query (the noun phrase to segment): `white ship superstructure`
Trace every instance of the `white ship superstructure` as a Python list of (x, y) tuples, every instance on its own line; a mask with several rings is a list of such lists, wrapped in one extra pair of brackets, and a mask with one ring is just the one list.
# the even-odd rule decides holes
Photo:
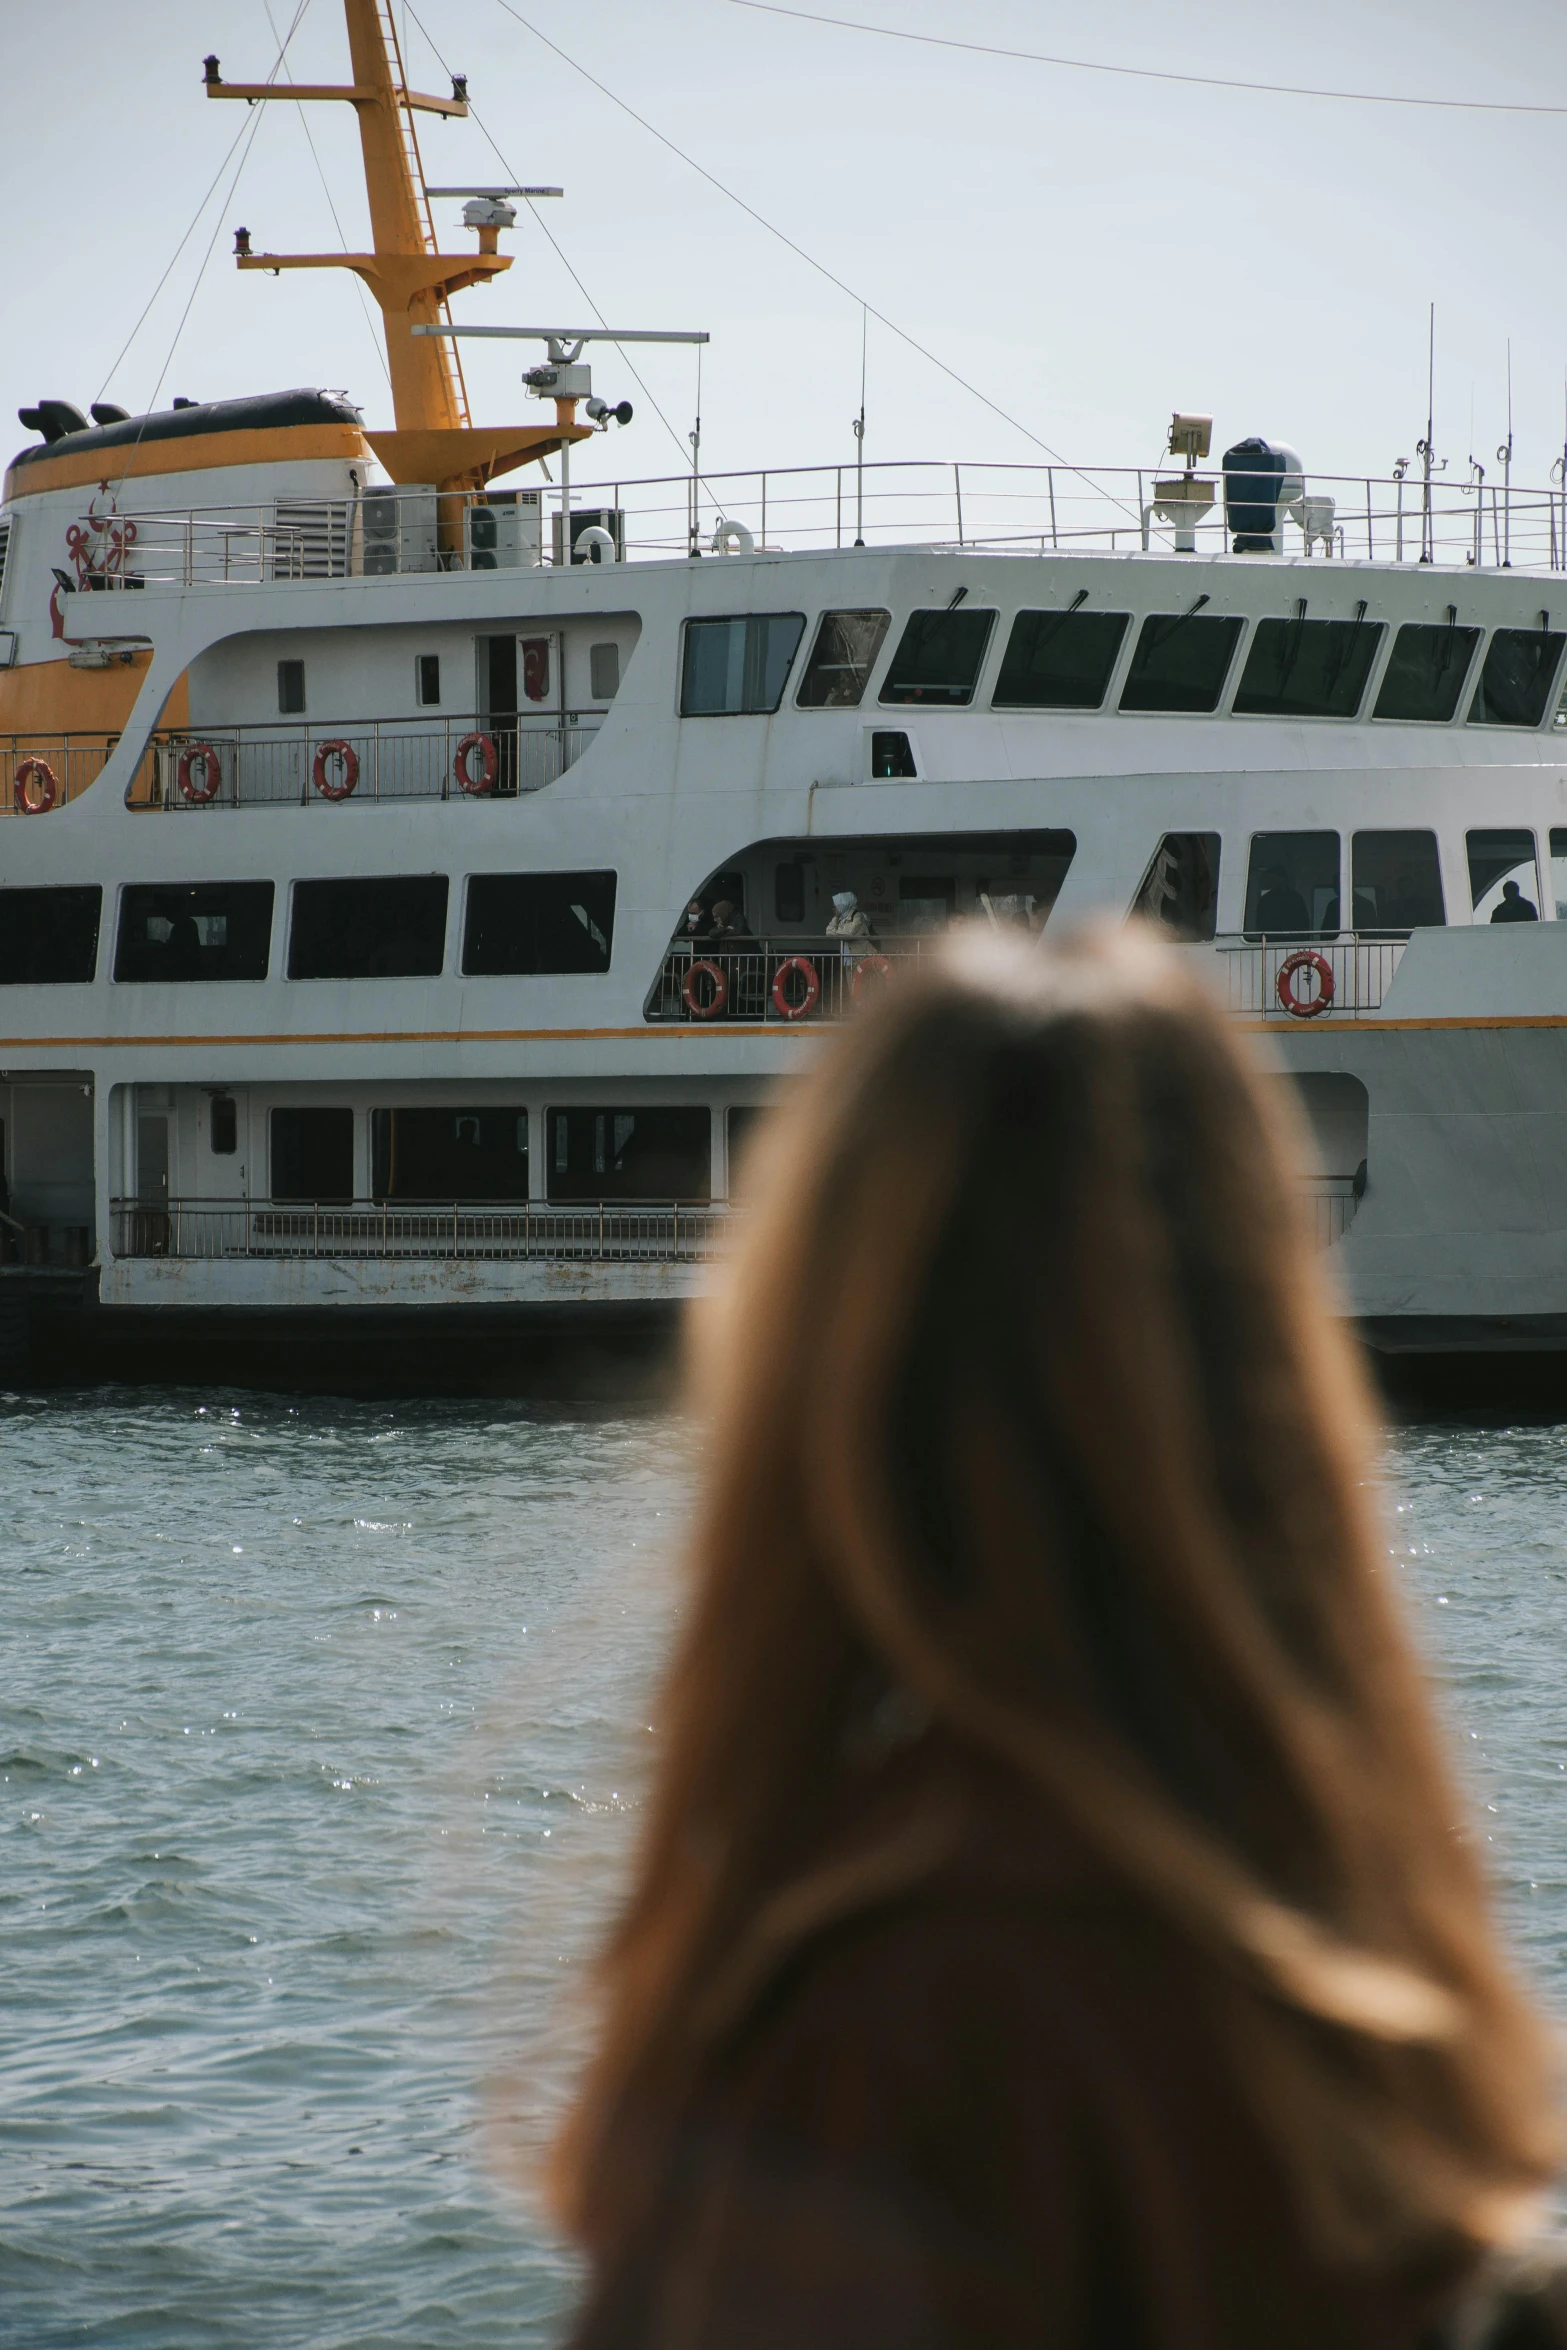
[[(1027, 927), (1139, 911), (1209, 969), (1238, 1019), (1267, 1032), (1306, 1112), (1300, 1179), (1372, 1342), (1413, 1353), (1567, 1347), (1567, 739), (1558, 716), (1567, 628), (1567, 509), (1559, 492), (1305, 479), (1291, 453), (1244, 441), (1207, 475), (1204, 419), (1176, 419), (1168, 476), (1042, 468), (839, 468), (700, 483), (490, 486), (500, 474), (590, 436), (568, 375), (551, 426), (473, 428), (442, 327), (462, 267), (436, 254), (413, 155), (382, 123), (410, 120), (385, 10), (348, 0), (367, 169), (405, 177), (409, 215), (362, 264), (406, 360), (395, 432), (367, 432), (349, 401), (312, 389), (134, 419), (41, 401), (0, 505), (0, 732), (9, 789), (0, 866), (0, 1093), (6, 1190), (0, 1340), (11, 1366), (307, 1368), (357, 1351), (414, 1378), (436, 1341), (526, 1355), (529, 1332), (647, 1327), (700, 1286), (725, 1234), (744, 1127), (830, 1024), (957, 920)], [(473, 199), (483, 259), (498, 266), (495, 192)]]

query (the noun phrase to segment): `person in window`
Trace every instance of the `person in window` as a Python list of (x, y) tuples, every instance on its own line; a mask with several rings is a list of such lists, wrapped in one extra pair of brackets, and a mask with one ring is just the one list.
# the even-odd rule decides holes
[(680, 929), (677, 935), (681, 941), (695, 945), (704, 944), (709, 934), (709, 918), (699, 898), (693, 898), (688, 904)]
[(1490, 917), (1491, 924), (1533, 922), (1539, 919), (1536, 905), (1522, 894), (1519, 883), (1512, 878), (1503, 882), (1501, 899)]
[(1306, 934), (1311, 926), (1306, 901), (1283, 867), (1275, 865), (1265, 869), (1261, 877), (1257, 906), (1257, 920), (1264, 935), (1298, 936)]
[(202, 948), (197, 922), (192, 914), (185, 912), (174, 915), (163, 950), (163, 966), (166, 977), (183, 980), (200, 976), (202, 967)]
[(826, 925), (826, 936), (851, 941), (869, 941), (875, 937), (874, 927), (869, 917), (859, 905), (856, 892), (847, 889), (832, 893), (833, 912)]
[(712, 921), (709, 936), (713, 943), (722, 943), (749, 938), (753, 935), (743, 914), (734, 903), (726, 899), (715, 902), (712, 911)]
[(1540, 2211), (1562, 2149), (1549, 2037), (1504, 1958), (1433, 1706), (1400, 1614), (1374, 1498), (1378, 1455), (1364, 1373), (1313, 1249), (1291, 1171), (1306, 1150), (1219, 1008), (1145, 933), (1124, 929), (1051, 949), (972, 932), (840, 1030), (753, 1149), (749, 1230), (694, 1350), (707, 1426), (690, 1598), (658, 1717), (658, 1757), (631, 1892), (600, 1969), (600, 2035), (557, 2158), (558, 2203), (591, 2264), (580, 2350), (1422, 2350), (1495, 2336), (1455, 2323), (1460, 2298)]

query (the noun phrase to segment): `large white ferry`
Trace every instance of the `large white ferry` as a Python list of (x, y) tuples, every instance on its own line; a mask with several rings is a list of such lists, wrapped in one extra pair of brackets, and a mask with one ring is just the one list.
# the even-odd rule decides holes
[[(1413, 1356), (1567, 1350), (1567, 492), (1396, 467), (1389, 480), (1308, 481), (1290, 450), (1242, 440), (1209, 473), (1207, 419), (1176, 417), (1166, 474), (943, 463), (618, 483), (582, 469), (610, 422), (569, 328), (540, 351), (533, 423), (484, 428), (468, 417), (448, 297), (504, 271), (510, 190), (455, 190), (478, 251), (441, 253), (413, 128), (467, 103), (407, 90), (387, 0), (346, 0), (352, 85), (231, 84), (207, 61), (209, 99), (346, 99), (361, 129), (374, 251), (284, 257), (235, 238), (240, 269), (352, 268), (383, 309), (396, 429), (369, 431), (346, 398), (307, 388), (138, 416), (41, 397), (0, 503), (0, 748), (8, 757), (0, 889), (1, 1372), (415, 1381), (444, 1353), (473, 1378), (526, 1377), (554, 1333), (623, 1338), (664, 1325), (721, 1246), (742, 1129), (820, 1029), (956, 919), (1027, 925), (1139, 910), (1210, 967), (1237, 1018), (1267, 1032), (1307, 1111), (1302, 1179), (1370, 1343)], [(520, 490), (490, 485), (559, 454)]]

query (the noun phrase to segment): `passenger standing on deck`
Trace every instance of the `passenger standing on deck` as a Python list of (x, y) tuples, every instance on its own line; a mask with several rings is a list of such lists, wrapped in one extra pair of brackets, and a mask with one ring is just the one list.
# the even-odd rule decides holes
[(712, 1423), (691, 1606), (658, 1720), (660, 1761), (634, 1889), (603, 1966), (603, 2030), (562, 2149), (561, 2204), (593, 2267), (579, 2350), (1405, 2350), (1434, 2343), (1489, 2255), (1527, 2230), (1560, 2148), (1548, 2045), (1500, 1951), (1373, 1507), (1371, 1417), (1354, 1348), (1331, 1313), (1289, 1172), (1300, 1151), (1224, 1016), (1162, 950), (1125, 932), (1043, 952), (988, 938), (947, 949), (842, 1038), (754, 1151), (751, 1231), (727, 1294), (700, 1326), (702, 1381)]

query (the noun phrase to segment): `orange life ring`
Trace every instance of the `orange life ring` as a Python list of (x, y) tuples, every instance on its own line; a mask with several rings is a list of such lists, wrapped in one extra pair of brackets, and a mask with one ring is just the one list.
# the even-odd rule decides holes
[[(184, 746), (179, 759), (176, 774), (179, 791), (189, 804), (206, 804), (213, 800), (221, 786), (222, 776), (218, 754), (214, 746), (205, 742), (195, 742)], [(202, 764), (204, 781), (198, 786), (193, 780), (193, 768), (198, 761)]]
[[(453, 776), (463, 792), (471, 796), (485, 795), (493, 790), (497, 778), (499, 761), (496, 744), (488, 733), (474, 732), (465, 736), (458, 744), (453, 761)], [(481, 753), (481, 776), (476, 779), (472, 777), (468, 764), (469, 754), (475, 750)]]
[[(796, 954), (785, 958), (777, 965), (771, 985), (772, 1002), (780, 1017), (789, 1022), (807, 1017), (815, 1007), (821, 992), (820, 978), (814, 963), (804, 955)], [(791, 973), (799, 974), (805, 982), (805, 995), (797, 1002), (791, 1002), (787, 990), (787, 981)]]
[[(14, 772), (14, 803), (18, 813), (47, 813), (56, 803), (58, 788), (56, 775), (46, 760), (36, 756), (22, 758)], [(33, 790), (35, 783), (37, 787), (36, 797)]]
[[(360, 764), (357, 753), (349, 742), (340, 738), (333, 738), (319, 743), (313, 760), (312, 777), (314, 787), (319, 794), (330, 801), (343, 801), (354, 793), (359, 776)], [(335, 757), (342, 762), (342, 779), (335, 784), (328, 779), (328, 762)]]
[[(692, 1016), (699, 1019), (709, 1019), (717, 1016), (724, 1008), (728, 1000), (729, 984), (726, 974), (716, 962), (699, 958), (690, 965), (682, 986), (682, 1000)], [(711, 992), (704, 1002), (698, 994), (696, 983), (699, 974), (707, 976), (712, 982)]]
[[(1334, 999), (1335, 985), (1331, 966), (1327, 958), (1315, 949), (1297, 949), (1285, 958), (1277, 973), (1276, 990), (1279, 1003), (1286, 1012), (1300, 1019), (1315, 1018), (1329, 1009)], [(1319, 991), (1314, 998), (1297, 996), (1293, 983), (1297, 976), (1309, 970), (1316, 976)]]
[(879, 953), (871, 953), (858, 958), (854, 962), (850, 984), (852, 1000), (858, 1004), (862, 999), (865, 977), (870, 973), (875, 973), (878, 988), (891, 974), (891, 965), (887, 958)]

